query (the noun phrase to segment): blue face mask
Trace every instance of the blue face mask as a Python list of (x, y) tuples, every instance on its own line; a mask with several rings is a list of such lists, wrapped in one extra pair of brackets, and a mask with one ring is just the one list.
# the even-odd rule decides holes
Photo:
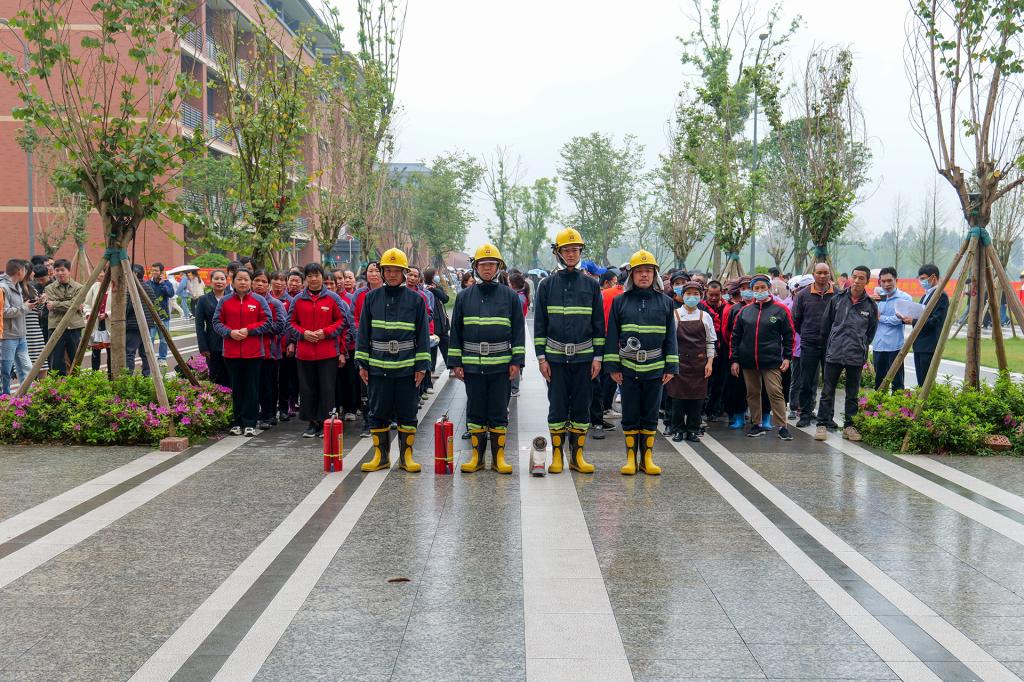
[(769, 291), (761, 291), (757, 292), (752, 292), (754, 299), (758, 302), (763, 302), (769, 299), (771, 295)]
[(753, 300), (754, 296), (753, 292), (749, 290), (741, 290), (741, 298), (746, 301)]
[(681, 286), (675, 286), (674, 285), (673, 290), (676, 296), (682, 296), (683, 291), (683, 287)]
[(696, 308), (700, 301), (700, 297), (695, 295), (685, 296), (683, 300), (685, 305), (690, 308)]
[(934, 287), (930, 282), (929, 278), (919, 278), (920, 283), (925, 292), (930, 291)]

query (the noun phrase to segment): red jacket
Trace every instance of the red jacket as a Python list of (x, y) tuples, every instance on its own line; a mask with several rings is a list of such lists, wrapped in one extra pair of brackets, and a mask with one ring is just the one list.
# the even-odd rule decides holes
[(613, 286), (602, 290), (601, 293), (603, 300), (603, 310), (606, 330), (607, 330), (610, 312), (612, 304), (615, 298), (624, 292), (623, 286), (617, 284)]
[[(274, 322), (272, 313), (268, 303), (263, 297), (253, 293), (239, 295), (236, 291), (220, 299), (212, 319), (214, 330), (223, 337), (223, 357), (237, 359), (266, 358), (263, 335), (273, 332)], [(250, 334), (241, 341), (230, 338), (230, 331), (246, 328)]]
[[(311, 361), (337, 358), (343, 351), (342, 340), (346, 331), (345, 318), (342, 311), (342, 302), (339, 296), (325, 287), (315, 294), (306, 289), (301, 292), (294, 298), (288, 319), (291, 335), (296, 338), (296, 356), (298, 360)], [(309, 342), (303, 335), (305, 331), (314, 331), (322, 328), (326, 338), (317, 342)]]

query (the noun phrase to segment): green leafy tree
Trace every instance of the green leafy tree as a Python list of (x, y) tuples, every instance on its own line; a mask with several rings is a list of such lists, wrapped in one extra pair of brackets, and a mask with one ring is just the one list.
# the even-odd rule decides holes
[(432, 160), (430, 173), (418, 173), (409, 178), (411, 190), (411, 233), (413, 237), (422, 240), (428, 247), (435, 265), (442, 265), (445, 252), (464, 249), (469, 227), (475, 218), (471, 205), (473, 197), (479, 187), (484, 170), (475, 158), (460, 152), (447, 152)]
[(663, 192), (664, 188), (657, 173), (647, 173), (639, 178), (629, 209), (629, 228), (627, 235), (631, 247), (642, 248), (651, 252), (664, 270), (669, 267), (669, 259), (673, 252), (662, 238), (665, 228), (664, 220), (667, 214), (667, 197)]
[(706, 189), (700, 177), (688, 161), (683, 141), (674, 126), (669, 133), (669, 151), (661, 156), (661, 163), (656, 175), (658, 191), (662, 198), (658, 234), (671, 251), (678, 266), (684, 266), (691, 252), (711, 229), (712, 215), (707, 199)]
[(775, 134), (783, 172), (813, 247), (816, 261), (828, 260), (828, 244), (841, 240), (853, 217), (853, 207), (857, 200), (858, 192), (866, 183), (871, 154), (866, 142), (866, 130), (861, 109), (853, 88), (853, 57), (848, 49), (824, 48), (812, 51), (808, 57), (801, 89), (795, 90), (791, 100), (799, 115), (787, 125), (783, 120), (782, 104), (778, 94), (778, 75), (772, 76), (770, 68), (759, 71), (757, 76), (769, 121)]
[[(247, 229), (229, 233), (234, 238), (229, 250), (249, 254), (259, 266), (268, 265), (273, 251), (285, 246), (310, 184), (304, 161), (304, 146), (310, 130), (310, 93), (315, 91), (316, 69), (305, 62), (306, 37), (286, 35), (276, 18), (257, 4), (256, 20), (252, 25), (233, 12), (219, 28), (217, 59), (219, 71), (225, 76), (214, 84), (224, 96), (223, 127), (237, 150), (238, 195)], [(280, 45), (290, 45), (286, 52)]]
[[(759, 19), (753, 3), (741, 2), (732, 21), (722, 21), (720, 0), (693, 0), (698, 26), (689, 37), (683, 39), (683, 65), (696, 69), (697, 83), (692, 96), (682, 102), (677, 111), (677, 124), (684, 141), (687, 158), (705, 186), (714, 218), (716, 243), (726, 254), (725, 277), (743, 274), (738, 255), (754, 233), (758, 199), (763, 185), (751, 162), (751, 149), (743, 134), (752, 113), (755, 85), (764, 86), (774, 71), (766, 67), (776, 58), (797, 28), (797, 19), (784, 30), (777, 30), (782, 6), (773, 7), (765, 19)], [(758, 42), (758, 35), (766, 36), (764, 41)]]
[(535, 180), (533, 184), (516, 186), (511, 193), (510, 230), (509, 242), (511, 258), (510, 262), (525, 270), (540, 266), (539, 253), (553, 225), (558, 218), (557, 196), (557, 178), (542, 177)]
[[(124, 277), (121, 257), (143, 220), (157, 217), (168, 204), (167, 194), (174, 170), (194, 152), (194, 143), (179, 134), (175, 119), (182, 98), (197, 94), (196, 82), (180, 71), (178, 40), (187, 6), (170, 0), (104, 0), (83, 4), (66, 0), (27, 0), (9, 24), (23, 34), (29, 49), (29, 67), (27, 76), (15, 55), (4, 53), (0, 59), (0, 72), (17, 88), (20, 105), (13, 110), (15, 118), (48, 137), (66, 158), (55, 171), (55, 184), (67, 192), (83, 194), (99, 214), (111, 263), (111, 277), (118, 282)], [(114, 289), (109, 324), (111, 335), (111, 371), (117, 375), (125, 365), (124, 336), (125, 286)], [(67, 22), (73, 14), (78, 22), (92, 24), (95, 28), (85, 33)]]
[(499, 146), (491, 158), (486, 160), (483, 182), (484, 192), (490, 200), (493, 207), (497, 223), (488, 229), (488, 235), (500, 252), (505, 253), (509, 244), (515, 191), (517, 185), (522, 175), (521, 163), (518, 157), (513, 159), (508, 149)]
[(243, 209), (237, 195), (239, 175), (237, 160), (230, 156), (218, 157), (211, 154), (197, 157), (186, 164), (180, 175), (183, 190), (178, 199), (182, 221), (186, 229), (186, 247), (194, 253), (209, 250), (230, 250), (243, 241), (250, 232), (242, 221)]
[(567, 220), (578, 229), (587, 241), (589, 250), (607, 262), (609, 249), (617, 244), (627, 227), (629, 205), (635, 190), (635, 185), (643, 167), (643, 146), (637, 143), (634, 136), (625, 136), (621, 147), (616, 145), (610, 136), (595, 132), (585, 137), (574, 137), (562, 147), (559, 174), (565, 184), (566, 192), (575, 205), (575, 211)]

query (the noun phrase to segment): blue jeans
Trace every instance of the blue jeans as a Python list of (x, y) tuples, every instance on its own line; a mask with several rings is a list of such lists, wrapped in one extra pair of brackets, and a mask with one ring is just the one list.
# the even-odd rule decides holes
[(0, 372), (2, 372), (2, 389), (0, 393), (10, 394), (12, 368), (17, 367), (17, 374), (20, 382), (24, 381), (31, 369), (32, 364), (29, 358), (26, 337), (15, 339), (2, 339), (2, 354), (0, 354)]
[(157, 342), (159, 341), (158, 352), (158, 361), (166, 361), (168, 356), (169, 349), (166, 340), (155, 325), (149, 329), (151, 338), (155, 347), (157, 346)]

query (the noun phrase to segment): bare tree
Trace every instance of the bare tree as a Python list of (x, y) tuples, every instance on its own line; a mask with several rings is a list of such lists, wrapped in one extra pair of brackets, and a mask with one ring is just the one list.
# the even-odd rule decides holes
[(890, 226), (891, 244), (894, 267), (899, 272), (900, 255), (905, 245), (908, 233), (907, 207), (902, 195), (897, 194), (893, 202), (892, 209), (892, 214)]
[(657, 172), (658, 191), (662, 198), (659, 235), (675, 257), (676, 265), (682, 268), (694, 247), (711, 231), (713, 219), (706, 190), (699, 174), (688, 161), (685, 141), (678, 126), (678, 121), (669, 122), (667, 134), (668, 152), (661, 156), (661, 165)]
[(510, 223), (511, 219), (514, 189), (519, 183), (524, 175), (520, 156), (513, 156), (507, 147), (498, 146), (493, 155), (484, 161), (484, 172), (482, 180), (484, 192), (491, 201), (497, 222), (488, 231), (489, 237), (503, 255), (508, 248), (512, 227)]
[(993, 207), (990, 229), (992, 236), (992, 246), (1004, 268), (1008, 265), (1015, 245), (1024, 237), (1024, 186), (1017, 186)]

